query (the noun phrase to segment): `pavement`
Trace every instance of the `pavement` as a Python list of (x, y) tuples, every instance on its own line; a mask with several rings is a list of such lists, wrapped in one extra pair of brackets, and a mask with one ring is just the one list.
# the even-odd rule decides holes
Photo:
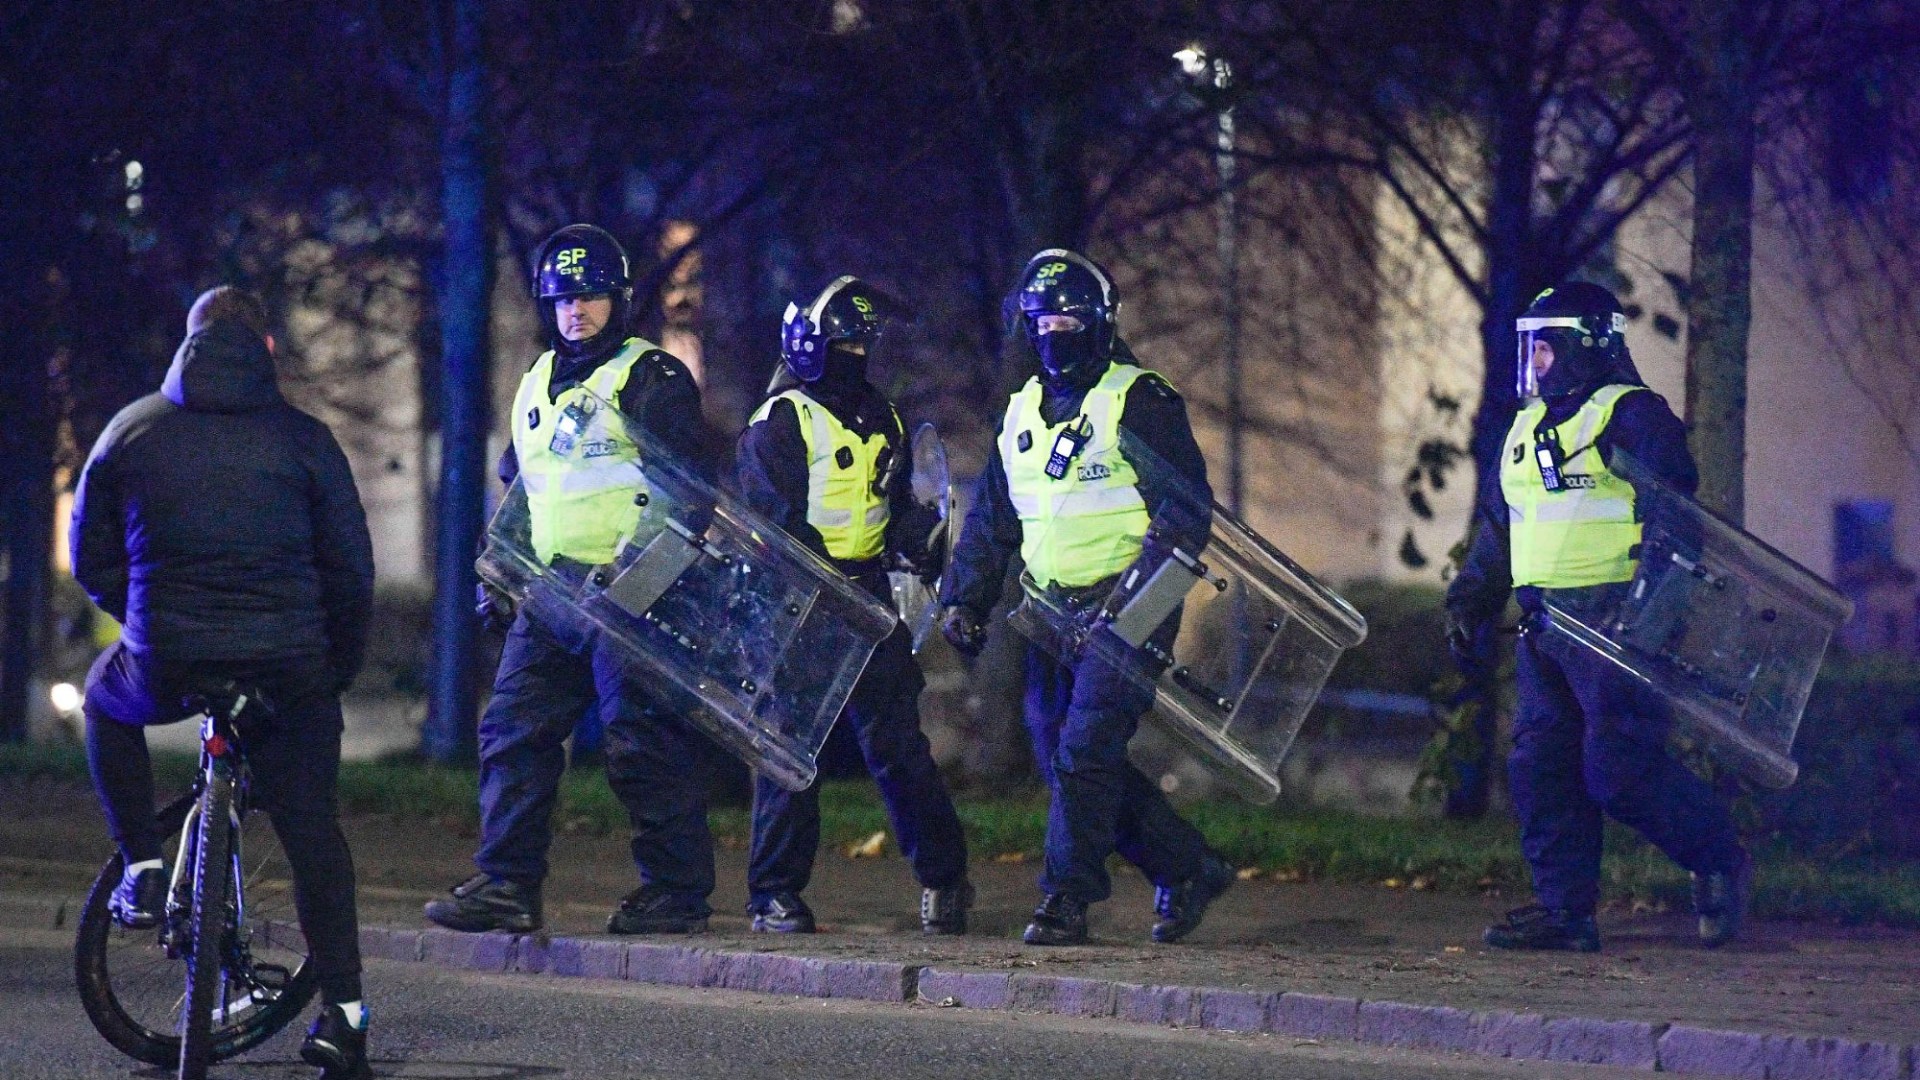
[[(347, 822), (358, 862), (365, 952), (384, 961), (476, 972), (534, 975), (1074, 1018), (1512, 1059), (1776, 1080), (1920, 1080), (1920, 933), (1757, 920), (1740, 942), (1711, 953), (1696, 945), (1686, 912), (1603, 911), (1604, 952), (1595, 955), (1499, 953), (1482, 947), (1478, 930), (1526, 897), (1440, 895), (1394, 888), (1247, 879), (1225, 894), (1189, 943), (1150, 945), (1151, 887), (1130, 870), (1117, 875), (1114, 899), (1095, 908), (1093, 945), (1051, 950), (1023, 946), (1016, 937), (1037, 898), (1034, 863), (977, 857), (972, 876), (981, 894), (968, 938), (926, 939), (917, 934), (917, 890), (899, 857), (859, 858), (824, 850), (808, 896), (824, 932), (800, 939), (750, 934), (744, 912), (744, 852), (723, 848), (713, 933), (693, 938), (620, 939), (598, 933), (617, 899), (636, 883), (622, 838), (570, 833), (562, 821), (547, 889), (548, 932), (537, 936), (462, 935), (425, 927), (418, 905), (468, 873), (473, 838), (455, 827), (365, 818)], [(43, 782), (33, 791), (0, 791), (13, 812), (0, 825), (0, 927), (57, 927), (71, 916), (92, 864), (107, 852), (90, 797)]]

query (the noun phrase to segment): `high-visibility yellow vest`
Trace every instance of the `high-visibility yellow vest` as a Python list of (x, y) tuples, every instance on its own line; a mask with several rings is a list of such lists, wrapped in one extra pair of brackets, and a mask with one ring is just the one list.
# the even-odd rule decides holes
[(1549, 492), (1536, 457), (1536, 430), (1546, 416), (1546, 402), (1537, 399), (1520, 410), (1508, 434), (1501, 469), (1501, 485), (1508, 508), (1511, 583), (1549, 588), (1574, 588), (1632, 580), (1638, 563), (1631, 553), (1641, 539), (1642, 525), (1636, 520), (1635, 493), (1629, 482), (1609, 470), (1597, 445), (1622, 397), (1644, 387), (1611, 384), (1595, 392), (1573, 415), (1548, 432), (1559, 448), (1561, 489)]
[[(787, 400), (795, 407), (808, 460), (807, 522), (822, 536), (828, 555), (837, 560), (860, 561), (878, 558), (885, 551), (885, 532), (890, 520), (890, 505), (880, 472), (882, 454), (890, 444), (884, 431), (862, 438), (801, 389), (795, 387), (766, 400), (751, 419), (750, 424), (766, 421), (776, 401)], [(904, 433), (898, 416), (889, 408), (896, 436)]]
[[(611, 563), (623, 539), (634, 531), (641, 512), (635, 497), (645, 489), (638, 451), (618, 417), (598, 416), (598, 410), (615, 406), (638, 358), (658, 347), (640, 338), (628, 338), (618, 353), (600, 365), (580, 384), (550, 399), (548, 394), (555, 354), (549, 349), (523, 377), (516, 393), (512, 437), (520, 475), (527, 496), (533, 549), (543, 563), (560, 556), (591, 564)], [(607, 405), (593, 403), (589, 391)]]
[[(1043, 584), (1073, 587), (1090, 585), (1124, 571), (1138, 556), (1151, 519), (1137, 486), (1137, 472), (1119, 451), (1119, 435), (1126, 394), (1136, 380), (1151, 373), (1134, 365), (1113, 363), (1086, 395), (1078, 415), (1049, 426), (1041, 416), (1042, 385), (1036, 376), (1011, 398), (999, 437), (999, 449), (1007, 478), (1008, 494), (1022, 524), (1022, 556), (1033, 579)], [(1048, 475), (1049, 460), (1055, 461), (1058, 476)], [(1056, 454), (1066, 459), (1062, 468)]]

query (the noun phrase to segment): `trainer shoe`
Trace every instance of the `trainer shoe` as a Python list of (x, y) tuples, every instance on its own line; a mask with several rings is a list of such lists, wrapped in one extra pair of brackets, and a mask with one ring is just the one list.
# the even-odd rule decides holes
[(1598, 952), (1601, 946), (1596, 922), (1591, 914), (1580, 915), (1535, 904), (1513, 910), (1507, 913), (1505, 922), (1487, 928), (1482, 935), (1486, 944), (1498, 949)]
[(479, 873), (452, 888), (449, 899), (439, 899), (425, 904), (424, 913), (428, 920), (452, 930), (475, 933), (502, 930), (518, 933), (528, 933), (540, 928), (543, 922), (540, 888), (494, 878), (484, 873)]
[(164, 912), (169, 881), (164, 866), (149, 865), (136, 871), (125, 872), (108, 900), (109, 911), (114, 921), (127, 928), (142, 929), (156, 926)]
[(799, 934), (814, 934), (817, 929), (814, 913), (797, 893), (782, 892), (749, 904), (749, 911), (753, 916), (751, 929), (755, 932)]
[(366, 1029), (364, 1025), (357, 1028), (337, 1005), (325, 1005), (310, 1027), (300, 1049), (301, 1058), (306, 1062), (321, 1069), (321, 1080), (371, 1080), (373, 1075), (366, 1057)]
[(1030, 945), (1047, 946), (1063, 946), (1085, 944), (1089, 939), (1087, 920), (1087, 904), (1064, 894), (1046, 894), (1023, 935), (1024, 942)]
[(974, 902), (975, 891), (969, 882), (963, 881), (956, 885), (944, 888), (922, 888), (920, 911), (923, 935), (952, 936), (965, 935), (967, 928), (967, 914)]
[(1155, 912), (1160, 917), (1151, 930), (1152, 940), (1159, 943), (1173, 943), (1182, 939), (1198, 927), (1208, 906), (1238, 879), (1235, 867), (1209, 852), (1204, 859), (1200, 872), (1192, 878), (1172, 887), (1157, 887), (1155, 894)]
[(702, 901), (690, 902), (656, 885), (644, 885), (628, 894), (608, 920), (607, 932), (614, 934), (689, 934), (706, 932), (711, 909)]
[(1717, 948), (1734, 939), (1740, 931), (1750, 901), (1754, 868), (1752, 857), (1743, 850), (1737, 865), (1730, 871), (1692, 875), (1693, 902), (1698, 918), (1698, 937), (1707, 948)]

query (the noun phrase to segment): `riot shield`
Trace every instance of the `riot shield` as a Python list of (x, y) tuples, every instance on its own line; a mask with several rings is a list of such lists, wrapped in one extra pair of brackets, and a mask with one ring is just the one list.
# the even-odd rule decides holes
[[(561, 645), (577, 652), (595, 638), (612, 646), (635, 680), (660, 690), (700, 728), (759, 772), (792, 791), (814, 780), (818, 753), (876, 645), (892, 630), (895, 614), (787, 535), (705, 481), (610, 404), (589, 394), (569, 452), (582, 458), (578, 476), (625, 486), (621, 471), (631, 471), (632, 509), (605, 525), (618, 533), (612, 561), (591, 566), (546, 552), (530, 515), (525, 473), (509, 488), (490, 525), (477, 568), (484, 578), (515, 597), (529, 618)], [(624, 439), (638, 454), (618, 454)], [(595, 453), (614, 465), (594, 465)]]
[[(1282, 760), (1341, 653), (1365, 639), (1366, 622), (1352, 607), (1224, 509), (1199, 495), (1149, 449), (1123, 431), (1118, 450), (1159, 500), (1145, 537), (1115, 536), (1116, 559), (1131, 557), (1130, 567), (1112, 579), (1084, 588), (1066, 588), (1022, 574), (1023, 597), (1008, 621), (1063, 663), (1076, 664), (1090, 651), (1154, 693), (1153, 721), (1204, 760), (1229, 786), (1256, 803), (1270, 803), (1279, 796)], [(1090, 445), (1084, 459), (1097, 463), (1104, 448)]]
[(953, 547), (953, 527), (951, 481), (944, 446), (932, 423), (924, 423), (915, 430), (912, 439), (912, 490), (914, 500), (925, 509), (928, 520), (938, 522), (924, 539), (928, 561), (937, 562), (943, 569), (930, 580), (911, 570), (895, 570), (888, 574), (896, 612), (911, 634), (913, 652), (918, 653), (929, 635), (937, 616), (939, 591), (947, 558)]
[(1609, 466), (1633, 485), (1642, 528), (1636, 572), (1630, 583), (1545, 592), (1549, 630), (1595, 652), (1656, 693), (1669, 705), (1677, 729), (1699, 740), (1716, 757), (1755, 782), (1777, 789), (1791, 785), (1798, 773), (1790, 753), (1804, 707), (1831, 635), (1851, 616), (1852, 604), (1816, 575), (1657, 480), (1649, 469), (1623, 452)]

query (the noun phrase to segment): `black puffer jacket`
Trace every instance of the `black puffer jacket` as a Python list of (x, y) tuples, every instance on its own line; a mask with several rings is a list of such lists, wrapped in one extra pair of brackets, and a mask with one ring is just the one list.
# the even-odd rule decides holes
[(123, 408), (92, 448), (76, 497), (70, 541), (75, 576), (98, 605), (126, 625), (123, 640), (135, 651), (183, 662), (271, 660), (299, 656), (325, 656), (343, 688), (362, 664), (373, 591), (372, 551), (365, 516), (345, 456), (326, 425), (288, 405), (278, 390), (271, 356), (261, 338), (238, 324), (220, 321), (183, 341), (160, 390)]

